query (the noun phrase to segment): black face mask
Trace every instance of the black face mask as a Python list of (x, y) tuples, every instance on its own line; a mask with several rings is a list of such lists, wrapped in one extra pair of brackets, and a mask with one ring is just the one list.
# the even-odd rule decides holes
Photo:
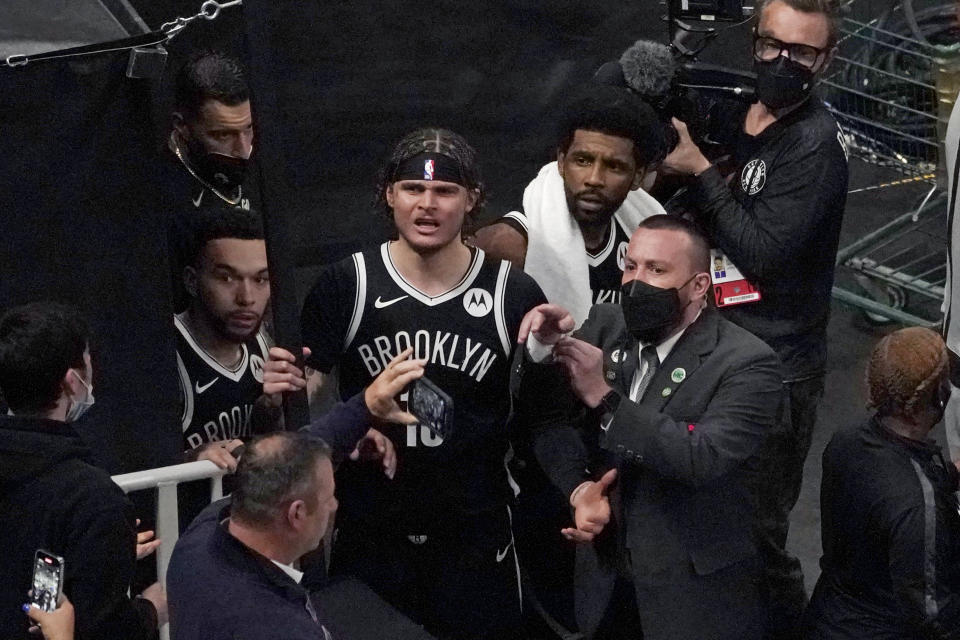
[(214, 152), (209, 152), (198, 142), (189, 139), (186, 144), (188, 157), (191, 165), (202, 178), (218, 189), (230, 190), (242, 185), (245, 179), (248, 163), (247, 159)]
[(661, 288), (636, 280), (622, 285), (621, 307), (628, 332), (639, 341), (646, 344), (659, 344), (678, 323), (686, 305), (680, 302), (679, 291), (695, 278), (696, 274), (678, 288)]
[(756, 95), (760, 102), (772, 109), (779, 109), (794, 105), (804, 100), (811, 93), (815, 74), (809, 69), (783, 56), (778, 56), (775, 60), (769, 61), (754, 60), (754, 70), (757, 75)]
[(215, 152), (207, 152), (194, 160), (201, 175), (215, 187), (225, 189), (232, 189), (242, 185), (246, 175), (248, 160), (243, 158), (231, 156)]

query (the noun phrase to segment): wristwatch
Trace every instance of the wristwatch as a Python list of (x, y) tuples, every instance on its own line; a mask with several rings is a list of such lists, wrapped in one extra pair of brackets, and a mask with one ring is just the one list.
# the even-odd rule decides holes
[(605, 394), (601, 400), (600, 405), (603, 408), (604, 412), (612, 415), (616, 412), (622, 399), (622, 395), (616, 390), (612, 389), (606, 394)]

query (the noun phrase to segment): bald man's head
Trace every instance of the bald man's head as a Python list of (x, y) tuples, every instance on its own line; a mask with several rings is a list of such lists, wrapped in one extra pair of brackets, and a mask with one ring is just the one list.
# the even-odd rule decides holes
[(321, 440), (312, 438), (300, 432), (279, 432), (255, 438), (247, 445), (238, 465), (236, 476), (236, 486), (231, 497), (231, 517), (249, 525), (269, 525), (279, 520), (285, 512), (286, 506), (295, 500), (302, 500), (311, 505), (315, 503), (322, 487), (318, 486), (318, 465), (325, 460), (330, 461), (330, 448)]

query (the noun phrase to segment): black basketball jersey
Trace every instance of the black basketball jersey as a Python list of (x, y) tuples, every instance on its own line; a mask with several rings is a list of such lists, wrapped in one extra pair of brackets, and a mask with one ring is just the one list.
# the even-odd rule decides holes
[(453, 514), (476, 513), (503, 504), (511, 493), (503, 460), (508, 447), (507, 418), (511, 409), (510, 368), (520, 322), (528, 309), (547, 301), (534, 280), (505, 261), (485, 260), (482, 250), (473, 250), (470, 266), (462, 280), (445, 294), (429, 297), (407, 282), (393, 264), (386, 242), (379, 247), (361, 252), (324, 270), (305, 302), (302, 319), (304, 344), (313, 351), (308, 364), (326, 373), (337, 365), (341, 397), (346, 398), (364, 389), (395, 355), (412, 345), (415, 357), (428, 359), (424, 375), (453, 398), (454, 414), (452, 433), (442, 441), (422, 426), (387, 425), (383, 431), (394, 443), (398, 456), (397, 474), (391, 482), (376, 465), (343, 464), (337, 472), (341, 514), (405, 535), (427, 534), (452, 524)]
[[(616, 214), (610, 220), (610, 230), (604, 245), (595, 255), (586, 250), (592, 303), (619, 303), (621, 295), (621, 282), (625, 256), (631, 233)], [(510, 226), (520, 232), (525, 238), (529, 238), (529, 224), (524, 213), (512, 210), (498, 221)]]
[(268, 349), (265, 339), (260, 333), (241, 346), (242, 356), (237, 366), (232, 370), (224, 367), (204, 351), (192, 335), (183, 320), (182, 314), (173, 316), (176, 332), (178, 369), (183, 403), (182, 422), (184, 449), (190, 450), (211, 442), (252, 436), (251, 417), (254, 403), (262, 392), (263, 371)]
[(631, 235), (616, 215), (611, 220), (607, 241), (604, 245), (595, 255), (587, 251), (587, 258), (592, 299), (593, 304), (608, 303), (619, 303), (621, 296), (621, 283), (624, 266), (624, 258)]

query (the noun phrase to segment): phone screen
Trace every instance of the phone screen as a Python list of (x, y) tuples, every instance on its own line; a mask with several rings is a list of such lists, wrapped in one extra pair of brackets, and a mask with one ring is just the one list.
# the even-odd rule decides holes
[(32, 586), (32, 593), (31, 603), (48, 612), (56, 610), (62, 584), (63, 566), (63, 558), (42, 550), (36, 550)]
[(449, 437), (452, 428), (453, 414), (453, 399), (430, 380), (421, 377), (415, 382), (412, 390), (409, 403), (410, 412), (419, 420), (421, 425), (425, 426), (437, 437), (442, 439)]

